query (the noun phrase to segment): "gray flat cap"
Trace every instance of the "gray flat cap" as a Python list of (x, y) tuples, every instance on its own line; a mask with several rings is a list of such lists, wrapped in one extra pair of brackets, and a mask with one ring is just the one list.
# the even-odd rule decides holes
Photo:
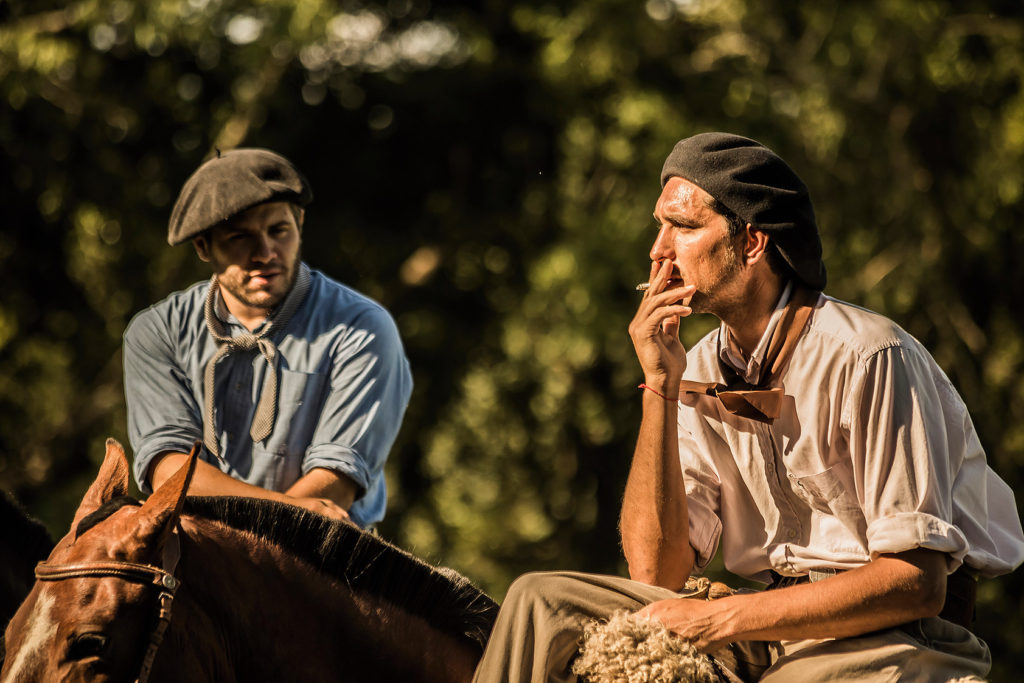
[(277, 153), (265, 149), (242, 148), (221, 153), (201, 165), (186, 181), (172, 211), (168, 229), (168, 242), (173, 246), (184, 242), (225, 220), (256, 205), (272, 201), (289, 201), (305, 207), (313, 198), (308, 181), (292, 163)]
[(696, 135), (679, 141), (664, 163), (661, 180), (663, 186), (671, 176), (679, 176), (696, 184), (746, 222), (768, 234), (798, 278), (809, 287), (821, 291), (825, 286), (827, 278), (822, 256), (822, 247), (813, 208), (807, 188), (798, 176), (778, 155), (757, 141), (728, 133), (711, 132)]

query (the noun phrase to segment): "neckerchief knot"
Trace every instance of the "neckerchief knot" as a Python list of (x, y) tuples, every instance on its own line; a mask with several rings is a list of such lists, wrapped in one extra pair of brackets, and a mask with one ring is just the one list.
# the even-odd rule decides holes
[(772, 335), (758, 383), (754, 385), (746, 383), (735, 370), (724, 363), (719, 353), (718, 361), (726, 383), (683, 380), (680, 385), (680, 396), (687, 394), (703, 394), (717, 398), (728, 412), (743, 417), (770, 424), (779, 416), (784, 390), (780, 387), (769, 387), (771, 381), (781, 372), (809, 319), (819, 292), (794, 284), (794, 291)]
[(209, 290), (204, 307), (204, 316), (208, 331), (218, 345), (217, 351), (207, 364), (204, 373), (204, 445), (210, 452), (223, 462), (219, 449), (215, 419), (214, 394), (216, 365), (224, 357), (232, 352), (258, 350), (268, 364), (267, 373), (250, 429), (250, 436), (254, 442), (261, 442), (271, 435), (276, 418), (277, 400), (277, 348), (271, 337), (280, 330), (284, 329), (305, 298), (310, 286), (309, 268), (301, 262), (294, 284), (282, 303), (271, 315), (258, 334), (247, 332), (233, 336), (215, 312), (216, 298), (219, 287), (216, 274), (212, 276)]

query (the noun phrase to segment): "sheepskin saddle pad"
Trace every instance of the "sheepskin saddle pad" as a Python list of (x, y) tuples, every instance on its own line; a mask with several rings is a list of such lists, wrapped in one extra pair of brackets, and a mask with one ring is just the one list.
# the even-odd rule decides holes
[[(639, 617), (627, 611), (618, 611), (606, 619), (592, 619), (585, 624), (579, 654), (573, 664), (572, 671), (585, 683), (720, 683), (724, 681), (740, 681), (730, 671), (736, 667), (736, 659), (729, 647), (707, 654), (697, 652), (690, 643), (675, 636), (659, 622)], [(712, 582), (705, 577), (690, 577), (681, 593), (681, 597), (696, 599), (714, 599), (732, 594), (732, 589), (722, 583)]]

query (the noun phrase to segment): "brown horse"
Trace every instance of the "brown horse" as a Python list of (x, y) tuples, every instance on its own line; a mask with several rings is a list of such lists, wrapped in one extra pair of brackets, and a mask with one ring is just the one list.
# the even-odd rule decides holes
[(35, 572), (39, 579), (7, 628), (8, 651), (0, 681), (193, 681), (374, 681), (445, 682), (470, 680), (497, 610), (493, 601), (452, 570), (438, 570), (364, 531), (288, 505), (238, 498), (185, 498), (199, 448), (194, 449), (188, 464), (141, 505), (126, 496), (129, 469), (123, 449), (110, 439), (104, 464), (77, 511), (70, 531)]

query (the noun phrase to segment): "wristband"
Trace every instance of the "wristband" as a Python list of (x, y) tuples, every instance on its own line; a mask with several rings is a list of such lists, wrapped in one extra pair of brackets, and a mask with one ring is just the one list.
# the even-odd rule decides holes
[(638, 388), (648, 390), (667, 401), (674, 401), (678, 399), (672, 399), (666, 396), (652, 387), (644, 383), (638, 384)]

